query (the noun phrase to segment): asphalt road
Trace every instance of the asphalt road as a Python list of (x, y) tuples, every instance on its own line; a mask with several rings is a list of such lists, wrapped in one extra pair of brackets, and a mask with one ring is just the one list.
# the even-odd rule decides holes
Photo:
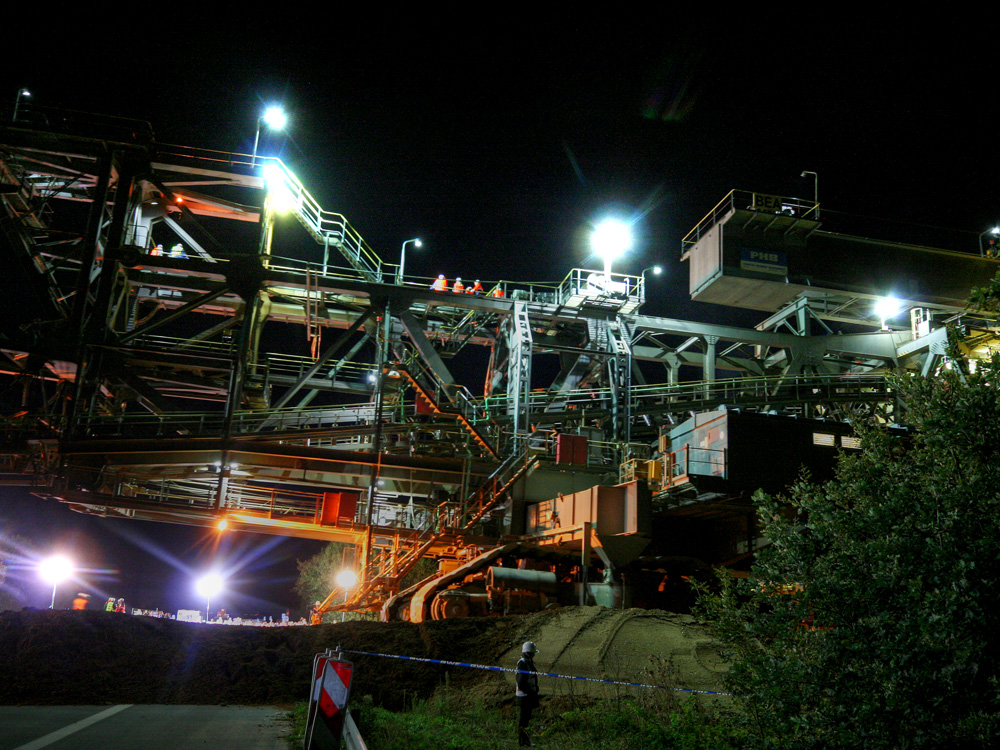
[(159, 747), (179, 748), (210, 748), (218, 750), (288, 750), (286, 738), (292, 730), (283, 710), (273, 707), (157, 705), (121, 705), (117, 706), (0, 706), (0, 750), (109, 750), (148, 750)]

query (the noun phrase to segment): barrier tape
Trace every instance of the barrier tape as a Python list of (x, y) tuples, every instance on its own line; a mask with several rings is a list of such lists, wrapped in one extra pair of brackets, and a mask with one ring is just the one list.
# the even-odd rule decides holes
[(533, 675), (619, 686), (646, 688), (676, 691), (697, 694), (734, 697), (728, 693), (704, 690), (601, 679), (588, 677), (541, 672), (533, 672), (495, 666), (399, 655), (357, 651), (342, 649), (338, 646), (334, 651), (342, 653), (420, 662), (434, 664), (457, 667), (463, 667), (498, 672)]

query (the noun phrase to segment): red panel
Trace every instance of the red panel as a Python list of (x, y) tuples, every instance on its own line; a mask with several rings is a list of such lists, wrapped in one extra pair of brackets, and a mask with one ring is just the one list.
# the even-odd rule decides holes
[(418, 392), (415, 397), (416, 414), (427, 414), (429, 415), (435, 413), (432, 407)]
[(334, 526), (353, 523), (356, 510), (360, 495), (355, 492), (326, 492), (324, 495), (321, 519), (321, 524)]
[(565, 434), (560, 433), (556, 437), (556, 462), (568, 464), (585, 465), (587, 462), (587, 438), (584, 436)]

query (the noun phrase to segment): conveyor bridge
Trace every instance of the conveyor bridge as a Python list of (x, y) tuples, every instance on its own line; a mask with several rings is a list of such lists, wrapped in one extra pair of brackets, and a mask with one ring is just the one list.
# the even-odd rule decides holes
[[(2, 404), (4, 482), (20, 473), (43, 494), (87, 513), (210, 525), (225, 517), (235, 528), (353, 542), (360, 548), (365, 576), (345, 607), (373, 608), (392, 595), (406, 571), (424, 555), (457, 563), (523, 528), (526, 506), (614, 478), (626, 457), (650, 454), (661, 433), (695, 413), (725, 407), (827, 418), (860, 409), (894, 423), (901, 416), (885, 374), (897, 369), (931, 373), (947, 356), (946, 323), (964, 326), (977, 353), (995, 347), (994, 324), (959, 307), (967, 284), (992, 273), (996, 261), (825, 233), (814, 204), (789, 198), (770, 202), (734, 190), (684, 241), (693, 298), (761, 310), (769, 316), (756, 329), (645, 315), (646, 277), (572, 267), (560, 282), (490, 279), (483, 295), (432, 291), (429, 278), (399, 274), (399, 265), (381, 258), (342, 215), (323, 209), (282, 161), (157, 144), (147, 124), (83, 115), (48, 119), (59, 126), (37, 127), (15, 122), (0, 126), (0, 199), (11, 290), (24, 314), (4, 323), (0, 375), (8, 382)], [(860, 259), (920, 260), (904, 304), (918, 313), (909, 324), (874, 319), (861, 302), (891, 289), (878, 273), (859, 270)], [(582, 438), (588, 447), (570, 458), (558, 455), (556, 434)], [(321, 261), (296, 257), (302, 231), (323, 249)], [(336, 493), (345, 493), (345, 516), (330, 517)], [(811, 264), (820, 255), (831, 265), (828, 283)], [(954, 272), (938, 273), (944, 259)]]

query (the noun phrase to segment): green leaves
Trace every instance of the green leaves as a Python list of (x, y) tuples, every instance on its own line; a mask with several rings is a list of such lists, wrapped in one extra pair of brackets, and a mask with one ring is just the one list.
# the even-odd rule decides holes
[(776, 748), (843, 747), (899, 748), (992, 747), (998, 744), (1000, 644), (994, 619), (1000, 605), (1000, 364), (996, 357), (969, 373), (959, 366), (930, 379), (900, 374), (893, 383), (907, 407), (906, 420), (914, 429), (908, 437), (894, 437), (876, 424), (857, 424), (863, 450), (841, 460), (835, 480), (819, 487), (803, 476), (782, 499), (757, 495), (760, 524), (772, 544), (760, 553), (750, 577), (739, 581), (723, 577), (721, 595), (701, 597), (701, 609), (713, 622), (733, 661), (729, 687), (743, 697), (745, 720), (762, 745)]

